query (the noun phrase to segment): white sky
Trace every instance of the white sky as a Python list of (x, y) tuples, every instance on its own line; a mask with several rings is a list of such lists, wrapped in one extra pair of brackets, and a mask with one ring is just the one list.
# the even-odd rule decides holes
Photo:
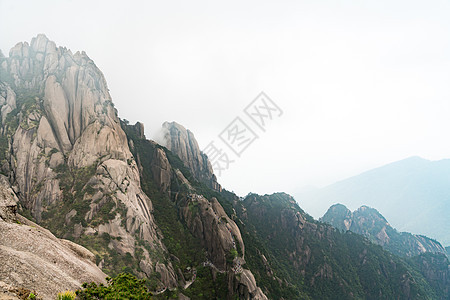
[(218, 180), (227, 188), (243, 195), (249, 192), (268, 193), (283, 191), (293, 194), (304, 186), (322, 186), (380, 165), (415, 155), (430, 159), (449, 158), (450, 147), (450, 1), (228, 1), (220, 3), (211, 1), (34, 1), (0, 0), (0, 48), (6, 56), (10, 48), (20, 41), (29, 41), (39, 33), (44, 33), (58, 45), (69, 47), (73, 52), (84, 49), (104, 73), (120, 116), (134, 122), (139, 120), (145, 124), (148, 138), (154, 135), (164, 121), (177, 121), (194, 132), (202, 148), (217, 136), (261, 91), (265, 91), (285, 112), (281, 118), (269, 124), (268, 128)]

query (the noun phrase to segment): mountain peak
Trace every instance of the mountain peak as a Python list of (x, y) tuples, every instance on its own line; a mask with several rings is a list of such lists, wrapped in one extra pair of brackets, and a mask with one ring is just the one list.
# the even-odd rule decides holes
[(41, 33), (34, 37), (32, 38), (31, 45), (33, 48), (40, 45), (46, 45), (50, 40), (45, 34)]
[(345, 205), (340, 203), (337, 203), (333, 205), (328, 209), (331, 210), (347, 211), (349, 211), (349, 210)]
[(450, 236), (448, 228), (448, 216), (450, 212), (448, 201), (450, 194), (449, 184), (450, 180), (450, 159), (432, 161), (416, 156), (408, 158), (379, 167), (335, 183), (321, 189), (300, 195), (305, 210), (318, 217), (324, 214), (331, 205), (337, 202), (342, 203), (353, 210), (363, 205), (377, 208), (389, 221), (395, 227), (399, 230), (425, 235), (438, 240), (445, 245), (450, 245)]
[(330, 224), (338, 229), (346, 231), (348, 230), (365, 236), (372, 240), (373, 242), (382, 246), (396, 255), (405, 256), (411, 256), (418, 255), (425, 252), (431, 252), (446, 253), (441, 244), (429, 238), (408, 233), (400, 233), (395, 230), (378, 210), (365, 205), (362, 206), (353, 212), (349, 211), (343, 204), (335, 204), (329, 208), (325, 215), (319, 220)]
[(171, 129), (172, 128), (179, 130), (181, 132), (187, 132), (188, 130), (182, 125), (174, 121), (170, 122), (167, 121), (162, 124), (163, 128)]
[(193, 133), (180, 124), (173, 122), (164, 122), (162, 126), (166, 132), (164, 136), (164, 145), (181, 159), (186, 167), (189, 168), (194, 177), (198, 180), (206, 184), (213, 189), (219, 191), (221, 190), (221, 186), (217, 183), (217, 179), (213, 172), (212, 166), (207, 156), (201, 151)]

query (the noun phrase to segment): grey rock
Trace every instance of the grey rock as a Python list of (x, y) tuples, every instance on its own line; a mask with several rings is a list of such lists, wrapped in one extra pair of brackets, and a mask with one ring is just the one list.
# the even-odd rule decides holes
[[(2, 162), (2, 170), (10, 174), (9, 180), (17, 189), (20, 204), (31, 212), (38, 222), (43, 222), (42, 216), (51, 206), (63, 201), (63, 196), (60, 175), (56, 170), (63, 165), (69, 172), (92, 166), (96, 168), (93, 176), (87, 180), (93, 189), (103, 193), (94, 195), (86, 194), (84, 200), (90, 201), (88, 213), (84, 216), (85, 220), (92, 220), (99, 211), (99, 203), (113, 202), (116, 207), (123, 207), (124, 215), (117, 213), (114, 219), (94, 227), (83, 228), (81, 224), (72, 224), (71, 216), (63, 216), (68, 226), (72, 226), (74, 237), (81, 236), (87, 232), (109, 233), (112, 237), (121, 237), (120, 242), (116, 240), (109, 244), (118, 253), (134, 253), (136, 239), (146, 240), (154, 252), (166, 252), (152, 214), (153, 209), (151, 201), (141, 189), (139, 170), (129, 148), (127, 138), (121, 126), (103, 75), (90, 58), (84, 52), (72, 54), (70, 50), (57, 46), (44, 35), (40, 34), (29, 43), (20, 43), (11, 49), (9, 57), (1, 60), (1, 68), (7, 71), (13, 82), (14, 89), (6, 82), (0, 81), (0, 104), (2, 123), (0, 134), (6, 137), (10, 145), (5, 149), (7, 159)], [(15, 90), (25, 91), (31, 95), (26, 106), (19, 107), (20, 112), (16, 115), (19, 125), (13, 131), (4, 122), (19, 102)], [(167, 265), (167, 274), (174, 274), (171, 265)], [(167, 285), (176, 282), (176, 278), (171, 278)], [(143, 137), (143, 126), (137, 125)], [(167, 177), (161, 176), (164, 183)], [(146, 260), (151, 261), (147, 254)]]
[[(19, 215), (10, 211), (7, 219), (1, 217), (0, 222), (0, 275), (3, 287), (7, 285), (11, 287), (23, 287), (36, 291), (39, 296), (45, 299), (54, 299), (59, 291), (80, 289), (83, 282), (90, 282), (105, 283), (105, 275), (95, 264), (95, 256), (85, 248), (66, 240), (58, 239), (47, 230)], [(4, 211), (5, 205), (9, 208), (17, 199), (3, 176), (0, 179), (0, 212)]]
[(171, 182), (172, 175), (171, 172), (171, 167), (165, 153), (163, 149), (159, 148), (156, 148), (153, 155), (152, 162), (151, 170), (152, 170), (153, 177), (156, 183), (160, 188), (160, 190), (165, 192), (169, 189)]
[(185, 128), (181, 125), (175, 122), (166, 122), (162, 125), (165, 131), (164, 140), (164, 145), (181, 159), (186, 167), (190, 170), (193, 176), (198, 180), (205, 183), (214, 190), (221, 191), (221, 186), (217, 183), (217, 179), (213, 172), (211, 164), (206, 154), (202, 153), (195, 138), (193, 133)]

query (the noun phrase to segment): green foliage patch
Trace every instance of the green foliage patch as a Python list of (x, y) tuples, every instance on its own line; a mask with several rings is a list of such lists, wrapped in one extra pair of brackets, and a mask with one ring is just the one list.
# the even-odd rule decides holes
[(81, 290), (76, 290), (77, 299), (84, 300), (90, 300), (103, 299), (108, 300), (119, 299), (142, 300), (151, 299), (152, 293), (148, 289), (146, 285), (146, 281), (137, 279), (136, 277), (128, 273), (122, 273), (113, 278), (107, 276), (107, 285), (92, 283), (84, 283)]

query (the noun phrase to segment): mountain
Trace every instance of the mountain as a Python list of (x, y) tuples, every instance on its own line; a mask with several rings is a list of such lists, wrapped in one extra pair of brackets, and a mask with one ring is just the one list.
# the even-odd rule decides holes
[(25, 286), (39, 296), (45, 299), (54, 299), (57, 293), (77, 288), (84, 282), (92, 282), (105, 283), (105, 274), (95, 265), (95, 255), (86, 249), (70, 241), (57, 238), (47, 230), (17, 214), (17, 205), (18, 199), (4, 176), (0, 174), (0, 262), (0, 298), (4, 299), (1, 294), (12, 294), (19, 291), (20, 287)]
[[(29, 43), (18, 43), (0, 63), (0, 103), (1, 109), (0, 150), (1, 171), (6, 175), (17, 194), (24, 214), (31, 216), (37, 223), (51, 230), (55, 235), (84, 245), (94, 252), (100, 264), (107, 273), (116, 274), (126, 267), (142, 275), (151, 275), (155, 263), (164, 275), (161, 279), (165, 285), (176, 286), (174, 271), (170, 264), (161, 263), (168, 254), (163, 245), (152, 215), (152, 202), (140, 187), (139, 169), (128, 147), (127, 138), (122, 129), (103, 75), (90, 58), (83, 52), (73, 53), (65, 48), (57, 46), (44, 35), (40, 34)], [(121, 264), (118, 254), (125, 256), (132, 264)]]
[(435, 290), (438, 290), (441, 297), (445, 297), (450, 296), (450, 266), (446, 250), (440, 243), (424, 236), (401, 232), (396, 231), (376, 209), (364, 206), (353, 212), (349, 211), (343, 204), (337, 204), (330, 207), (321, 220), (344, 232), (349, 231), (359, 234), (365, 237), (389, 251), (399, 256), (407, 257), (409, 264), (415, 266), (430, 283)]
[(165, 130), (164, 141), (165, 139), (164, 146), (179, 157), (190, 170), (196, 179), (204, 183), (213, 189), (220, 192), (221, 188), (213, 171), (211, 164), (207, 158), (206, 154), (202, 153), (192, 132), (186, 129), (181, 125), (175, 122), (165, 122), (163, 125), (163, 129)]
[(437, 240), (445, 246), (450, 245), (450, 224), (448, 216), (450, 215), (450, 206), (448, 200), (450, 196), (450, 160), (431, 161), (416, 157), (412, 157), (361, 174), (312, 192), (298, 194), (297, 199), (303, 208), (317, 217), (321, 217), (332, 204), (341, 203), (353, 210), (364, 205), (375, 207), (389, 220), (393, 227), (399, 230), (427, 236)]
[(399, 298), (412, 299), (448, 299), (449, 293), (445, 289), (448, 282), (449, 266), (447, 258), (433, 266), (423, 267), (433, 274), (428, 277), (412, 262), (388, 253), (361, 236), (348, 231), (344, 233), (327, 224), (315, 221), (300, 208), (292, 197), (283, 193), (262, 196), (251, 194), (244, 199), (241, 209), (237, 210), (243, 221), (247, 232), (256, 233), (255, 240), (260, 241), (256, 253), (269, 259), (269, 263), (262, 264), (258, 271), (254, 270), (257, 277), (265, 272), (284, 272), (283, 279), (313, 299), (395, 299)]
[[(177, 128), (174, 134), (178, 143), (173, 143), (172, 148), (176, 151), (180, 149), (177, 145), (183, 145), (184, 153), (190, 154), (178, 156), (163, 146), (146, 139), (136, 130), (138, 126), (121, 123), (129, 139), (130, 147), (140, 169), (143, 189), (154, 201), (154, 212), (156, 221), (164, 236), (163, 242), (171, 254), (176, 258), (173, 263), (178, 270), (180, 285), (184, 287), (192, 275), (184, 271), (192, 265), (196, 265), (203, 277), (201, 281), (197, 279), (184, 294), (196, 298), (200, 292), (205, 299), (226, 298), (234, 294), (240, 299), (267, 299), (266, 295), (257, 284), (252, 272), (244, 267), (246, 263), (245, 256), (246, 247), (229, 204), (223, 200), (219, 192), (210, 186), (211, 181), (202, 179), (210, 177), (211, 168), (199, 168), (199, 163), (205, 158), (204, 154), (192, 155), (194, 153), (200, 153), (197, 142), (191, 133), (187, 144), (186, 135), (180, 135), (178, 131), (187, 132), (180, 124), (172, 123)], [(203, 166), (210, 166), (209, 160)], [(209, 286), (214, 282), (215, 286)]]
[(377, 210), (366, 206), (362, 206), (357, 210), (352, 212), (341, 204), (336, 204), (331, 206), (324, 216), (319, 220), (330, 224), (336, 228), (343, 231), (350, 231), (364, 236), (368, 238), (373, 242), (379, 245), (397, 255), (411, 257), (427, 252), (447, 254), (445, 248), (438, 242), (424, 236), (412, 234), (395, 230)]
[[(247, 283), (247, 287), (254, 285), (257, 289), (249, 289), (250, 298), (260, 298), (263, 292), (270, 299), (333, 299), (376, 298), (380, 295), (384, 298), (443, 299), (441, 289), (430, 287), (436, 281), (421, 274), (418, 267), (392, 255), (356, 234), (343, 234), (329, 225), (315, 221), (300, 208), (292, 197), (283, 193), (262, 196), (251, 194), (243, 200), (225, 189), (220, 192), (208, 188), (206, 184), (196, 179), (191, 170), (195, 164), (180, 157), (162, 146), (139, 136), (136, 125), (123, 124), (133, 153), (142, 171), (142, 187), (155, 203), (155, 219), (168, 239), (163, 240), (169, 251), (180, 258), (204, 259), (194, 255), (199, 252), (194, 245), (199, 244), (207, 251), (207, 264), (215, 270), (226, 272), (230, 282), (229, 271), (242, 269), (241, 278), (249, 278), (251, 283)], [(210, 297), (220, 295), (220, 290), (225, 288), (216, 287)], [(182, 263), (178, 262), (174, 266), (184, 269)], [(188, 227), (184, 229), (179, 224), (180, 220)], [(228, 289), (238, 286), (241, 282), (232, 284)], [(187, 246), (183, 248), (176, 247), (181, 244)], [(238, 294), (245, 297), (246, 292)], [(236, 252), (231, 257), (234, 248)]]
[[(165, 135), (163, 144), (146, 139), (142, 122), (132, 125), (118, 117), (102, 73), (84, 52), (73, 53), (66, 48), (58, 47), (43, 35), (39, 35), (29, 43), (19, 43), (10, 52), (8, 57), (0, 56), (0, 171), (5, 177), (5, 184), (17, 198), (17, 212), (50, 231), (47, 238), (83, 253), (106, 274), (115, 277), (125, 271), (143, 279), (154, 299), (384, 299), (446, 299), (445, 261), (437, 257), (425, 257), (412, 261), (397, 256), (357, 234), (339, 231), (328, 224), (316, 221), (302, 210), (291, 196), (283, 193), (262, 196), (250, 193), (244, 200), (219, 185), (206, 155), (201, 152), (193, 133), (175, 122), (163, 124)], [(72, 276), (73, 290), (83, 281), (96, 280), (75, 272)], [(21, 234), (29, 228), (12, 225), (10, 235)], [(3, 216), (10, 215), (14, 209), (10, 204), (0, 211)], [(64, 251), (53, 253), (57, 262), (66, 257)], [(33, 278), (33, 269), (23, 268), (23, 275)], [(86, 247), (94, 256), (77, 248), (76, 244)], [(4, 276), (13, 276), (15, 272), (7, 268)], [(38, 273), (38, 281), (46, 281), (45, 274)], [(13, 258), (11, 265), (22, 264), (19, 258)], [(60, 272), (65, 267), (57, 264), (53, 270)], [(24, 281), (25, 288), (32, 287), (31, 283)]]
[[(144, 138), (142, 123), (128, 127), (120, 121), (111, 99), (104, 76), (85, 52), (74, 53), (63, 47), (58, 47), (44, 35), (40, 34), (29, 43), (19, 43), (10, 50), (9, 57), (0, 57), (0, 158), (1, 172), (7, 177), (19, 200), (19, 212), (51, 231), (56, 236), (83, 245), (94, 253), (97, 265), (107, 274), (114, 276), (121, 272), (128, 272), (148, 280), (151, 291), (186, 289), (185, 294), (207, 299), (211, 297), (227, 298), (238, 297), (266, 298), (257, 285), (251, 272), (241, 267), (245, 262), (243, 258), (245, 248), (238, 229), (211, 194), (210, 186), (220, 191), (220, 186), (211, 186), (215, 181), (210, 164), (200, 152), (192, 134), (187, 133), (173, 144), (174, 150), (185, 144), (188, 155), (183, 162), (168, 150)], [(196, 178), (208, 181), (208, 185), (199, 185)], [(167, 157), (177, 166), (172, 167)], [(126, 136), (125, 129), (133, 136)], [(239, 272), (231, 270), (239, 266)], [(158, 224), (154, 218), (158, 213)]]

